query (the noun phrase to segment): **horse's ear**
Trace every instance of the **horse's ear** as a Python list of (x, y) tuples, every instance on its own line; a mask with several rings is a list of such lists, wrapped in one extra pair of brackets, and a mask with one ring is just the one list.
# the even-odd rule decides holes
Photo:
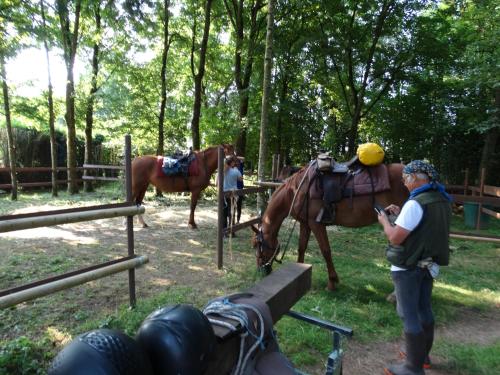
[(255, 234), (258, 234), (259, 233), (259, 229), (254, 225), (251, 225), (251, 228)]

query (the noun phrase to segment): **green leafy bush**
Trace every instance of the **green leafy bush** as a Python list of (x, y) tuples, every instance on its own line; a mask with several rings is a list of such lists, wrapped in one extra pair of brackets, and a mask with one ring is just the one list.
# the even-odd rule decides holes
[(52, 356), (51, 351), (46, 349), (53, 347), (47, 338), (34, 342), (24, 336), (22, 336), (14, 340), (2, 344), (0, 350), (0, 375), (9, 374), (44, 374), (46, 371), (44, 367), (49, 361)]

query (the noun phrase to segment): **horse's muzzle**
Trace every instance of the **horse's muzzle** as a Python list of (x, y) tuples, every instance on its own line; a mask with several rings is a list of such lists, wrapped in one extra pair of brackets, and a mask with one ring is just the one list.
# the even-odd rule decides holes
[(268, 264), (263, 265), (259, 267), (258, 266), (259, 273), (260, 273), (264, 276), (265, 276), (269, 275), (272, 271), (272, 265), (270, 263), (266, 263)]

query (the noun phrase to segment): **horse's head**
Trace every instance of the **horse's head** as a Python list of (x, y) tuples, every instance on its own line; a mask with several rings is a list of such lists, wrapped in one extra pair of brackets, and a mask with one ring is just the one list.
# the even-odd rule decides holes
[(274, 260), (278, 261), (276, 258), (279, 253), (280, 249), (280, 243), (273, 244), (266, 241), (265, 236), (262, 230), (262, 227), (256, 228), (255, 226), (251, 226), (252, 230), (254, 231), (254, 235), (252, 239), (252, 244), (256, 251), (256, 257), (257, 267), (259, 271), (266, 275), (270, 274), (272, 271), (272, 264)]
[(224, 151), (224, 153), (225, 157), (230, 156), (235, 156), (235, 149), (233, 145), (229, 144), (222, 144), (221, 146), (223, 147)]

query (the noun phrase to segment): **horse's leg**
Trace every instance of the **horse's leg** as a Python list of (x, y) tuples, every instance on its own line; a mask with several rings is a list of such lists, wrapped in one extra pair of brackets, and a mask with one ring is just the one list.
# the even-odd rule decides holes
[(300, 263), (304, 263), (304, 258), (310, 236), (311, 230), (309, 226), (305, 223), (300, 222), (300, 233), (298, 251), (298, 258), (297, 262)]
[[(135, 201), (137, 205), (142, 205), (143, 200), (147, 190), (147, 185), (143, 190), (139, 192), (135, 200)], [(143, 228), (147, 228), (148, 226), (146, 222), (145, 222), (142, 214), (138, 214), (137, 217), (139, 222)]]
[(197, 229), (197, 226), (194, 220), (194, 212), (196, 208), (200, 193), (200, 191), (194, 191), (194, 189), (191, 193), (191, 199), (190, 214), (188, 224), (189, 227), (193, 229)]
[(334, 266), (331, 253), (331, 250), (326, 230), (326, 226), (318, 223), (310, 219), (309, 225), (317, 240), (321, 251), (327, 266), (328, 278), (328, 290), (335, 290), (337, 282), (339, 284), (339, 279)]

